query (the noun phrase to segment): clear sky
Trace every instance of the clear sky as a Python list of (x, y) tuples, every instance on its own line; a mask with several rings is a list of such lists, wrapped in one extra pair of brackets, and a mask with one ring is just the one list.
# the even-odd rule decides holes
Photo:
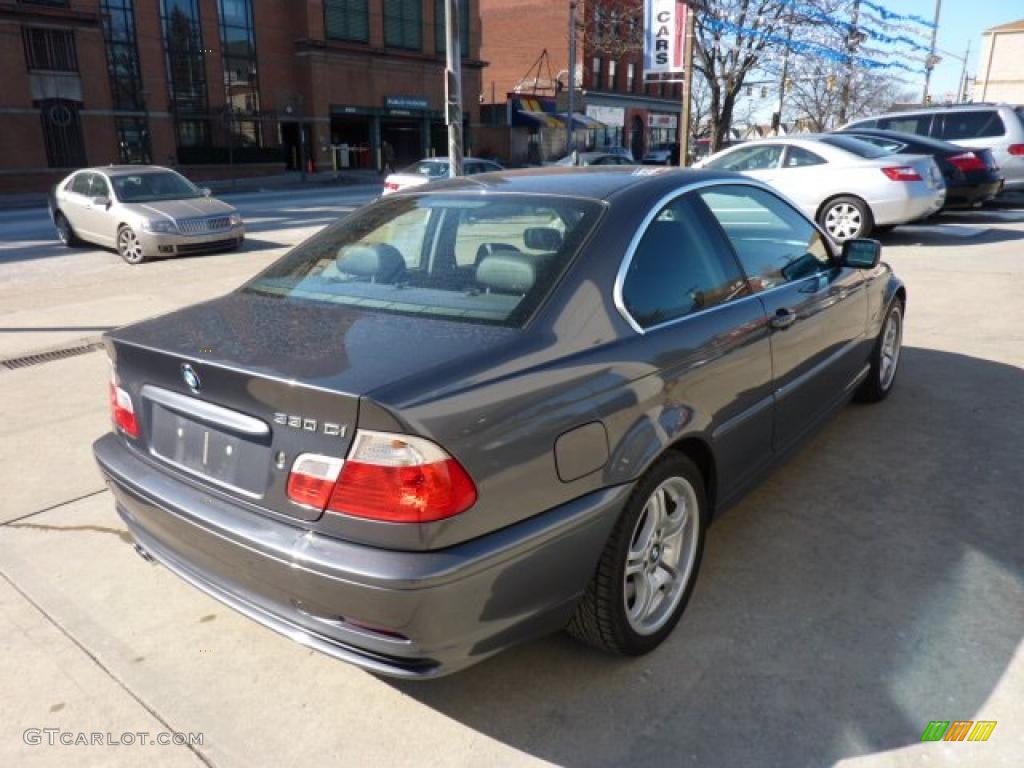
[[(971, 48), (968, 64), (968, 76), (976, 74), (980, 51), (982, 34), (985, 29), (1015, 20), (1024, 19), (1024, 0), (941, 0), (937, 47), (962, 58), (969, 40)], [(962, 61), (940, 53), (943, 58), (933, 73), (930, 92), (940, 100), (945, 92), (955, 92), (960, 78)], [(934, 18), (935, 0), (873, 0), (878, 4), (898, 13), (913, 14), (929, 19)], [(914, 81), (918, 91), (923, 87), (923, 74)]]

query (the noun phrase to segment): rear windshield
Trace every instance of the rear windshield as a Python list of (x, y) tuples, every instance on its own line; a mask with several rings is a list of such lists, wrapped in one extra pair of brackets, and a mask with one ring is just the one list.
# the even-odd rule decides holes
[(836, 135), (819, 136), (819, 141), (826, 144), (839, 148), (864, 158), (873, 158), (882, 157), (891, 153), (890, 151), (873, 145), (853, 137)]
[(111, 178), (117, 200), (127, 203), (196, 198), (202, 195), (201, 191), (183, 177), (173, 171), (157, 171), (126, 175), (116, 175)]
[(520, 327), (550, 292), (600, 215), (602, 204), (592, 201), (542, 196), (459, 194), (421, 194), (387, 198), (360, 210), (328, 228), (296, 248), (241, 289), (296, 302), (324, 302), (388, 313), (424, 316), (478, 323)]
[(434, 161), (420, 161), (402, 170), (401, 173), (422, 176), (433, 179), (445, 177), (449, 176), (449, 171), (448, 164)]

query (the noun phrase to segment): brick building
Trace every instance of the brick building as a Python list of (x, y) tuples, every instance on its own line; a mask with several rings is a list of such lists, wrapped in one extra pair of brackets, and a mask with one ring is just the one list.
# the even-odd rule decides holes
[[(681, 86), (677, 83), (644, 83), (641, 53), (635, 45), (622, 45), (623, 40), (639, 41), (639, 31), (634, 25), (640, 24), (642, 0), (577, 0), (576, 109), (606, 126), (588, 132), (587, 141), (598, 149), (604, 145), (621, 145), (631, 149), (637, 160), (651, 144), (677, 140), (677, 129), (681, 106)], [(487, 104), (502, 104), (519, 85), (521, 92), (530, 92), (535, 82), (521, 83), (545, 50), (553, 79), (568, 83), (569, 36), (568, 3), (548, 0), (479, 0), (482, 29), (481, 55), (489, 64), (484, 74), (483, 97)], [(560, 110), (566, 107), (564, 86), (556, 93), (551, 89), (537, 95), (557, 95)], [(614, 14), (625, 6), (633, 6), (634, 14), (617, 19)], [(546, 85), (541, 77), (541, 91)]]
[[(0, 158), (0, 191), (42, 190), (73, 167), (121, 162), (152, 162), (184, 166), (195, 179), (223, 176), (229, 163), (232, 173), (269, 172), (305, 163), (319, 169), (338, 167), (377, 168), (384, 141), (392, 146), (397, 164), (435, 152), (446, 155), (444, 116), (444, 0), (0, 0)], [(466, 123), (477, 121), (481, 83), (480, 28), (477, 0), (467, 0), (462, 12), (463, 96)]]

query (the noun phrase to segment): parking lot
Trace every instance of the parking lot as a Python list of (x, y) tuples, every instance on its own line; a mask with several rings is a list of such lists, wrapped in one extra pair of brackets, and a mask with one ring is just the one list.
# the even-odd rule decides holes
[[(1019, 766), (1024, 747), (1024, 332), (1024, 201), (945, 215), (933, 223), (899, 228), (882, 236), (884, 255), (907, 284), (909, 297), (902, 366), (893, 396), (877, 407), (848, 406), (779, 470), (710, 528), (701, 580), (678, 628), (657, 652), (634, 660), (611, 659), (559, 635), (512, 650), (458, 675), (427, 683), (390, 682), (312, 652), (243, 618), (135, 554), (92, 459), (91, 442), (109, 428), (106, 358), (100, 350), (0, 372), (0, 482), (0, 636), (6, 651), (0, 660), (0, 763), (7, 765), (244, 765), (557, 765)], [(59, 247), (41, 210), (0, 212), (0, 360), (90, 344), (106, 329), (221, 294), (242, 282), (293, 244), (376, 193), (374, 187), (241, 196), (234, 200), (247, 220), (250, 235), (242, 252), (127, 266), (113, 252)], [(999, 724), (985, 743), (920, 743), (922, 732), (931, 720), (994, 720)], [(60, 745), (26, 743), (27, 728), (118, 737), (147, 732), (142, 744)], [(160, 732), (202, 733), (202, 745), (149, 745)]]

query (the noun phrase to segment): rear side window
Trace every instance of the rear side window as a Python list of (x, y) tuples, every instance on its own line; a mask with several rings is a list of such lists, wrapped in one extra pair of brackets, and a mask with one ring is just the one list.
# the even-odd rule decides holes
[(823, 164), (826, 162), (822, 157), (808, 150), (795, 146), (790, 146), (787, 149), (783, 167), (788, 168), (794, 168), (818, 165)]
[(69, 186), (69, 190), (77, 194), (88, 196), (90, 192), (92, 174), (88, 173), (80, 173), (75, 176)]
[(878, 128), (925, 136), (929, 135), (929, 130), (932, 118), (932, 114), (924, 114), (922, 115), (897, 115), (885, 118), (880, 118), (877, 122)]
[(474, 323), (521, 326), (551, 291), (597, 221), (603, 206), (595, 201), (537, 195), (415, 194), (388, 198), (364, 208), (301, 244), (241, 289), (291, 302), (319, 302), (344, 305), (374, 312), (432, 317)]
[(744, 147), (728, 153), (706, 163), (705, 167), (718, 170), (727, 170), (739, 172), (746, 171), (774, 169), (779, 166), (784, 147), (781, 143), (754, 147)]
[(731, 242), (745, 272), (755, 290), (764, 290), (813, 275), (831, 268), (832, 264), (827, 246), (818, 230), (796, 210), (767, 191), (750, 186), (723, 185), (702, 190), (699, 194), (720, 224)]
[(889, 152), (876, 146), (865, 142), (858, 138), (847, 135), (839, 134), (831, 134), (818, 138), (823, 143), (836, 147), (860, 157), (869, 158), (876, 158), (889, 154)]
[(749, 293), (749, 287), (720, 235), (706, 220), (706, 213), (687, 195), (675, 200), (660, 211), (646, 229), (633, 255), (622, 284), (622, 299), (626, 309), (637, 324), (646, 329), (722, 303), (738, 296)]
[(964, 111), (948, 112), (941, 117), (938, 138), (946, 140), (957, 140), (1003, 136), (1006, 132), (1005, 126), (997, 111), (993, 110), (981, 110), (977, 111)]

